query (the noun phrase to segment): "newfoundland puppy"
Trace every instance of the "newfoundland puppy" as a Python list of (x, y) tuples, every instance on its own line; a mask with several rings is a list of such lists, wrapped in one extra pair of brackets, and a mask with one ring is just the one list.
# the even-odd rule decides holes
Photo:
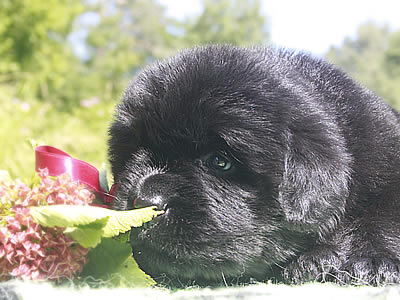
[(400, 282), (400, 132), (399, 115), (378, 97), (329, 64), (304, 54), (268, 48), (245, 48), (212, 45), (185, 51), (163, 62), (156, 63), (141, 72), (125, 91), (110, 128), (109, 157), (117, 187), (115, 209), (126, 210), (148, 206), (156, 206), (165, 212), (145, 228), (132, 230), (131, 241), (135, 259), (143, 270), (158, 280), (165, 278), (186, 284), (213, 284), (273, 280), (294, 283), (300, 283), (311, 280), (375, 284)]

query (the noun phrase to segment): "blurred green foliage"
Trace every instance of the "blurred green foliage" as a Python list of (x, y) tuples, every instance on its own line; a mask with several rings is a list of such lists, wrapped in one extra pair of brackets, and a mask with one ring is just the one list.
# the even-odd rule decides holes
[[(112, 117), (113, 109), (126, 85), (143, 66), (170, 55), (182, 48), (214, 42), (225, 42), (240, 45), (268, 43), (268, 28), (265, 16), (260, 13), (260, 0), (215, 1), (203, 0), (204, 9), (198, 16), (181, 21), (166, 17), (165, 8), (154, 0), (0, 0), (0, 141), (0, 169), (8, 170), (13, 177), (29, 177), (34, 171), (34, 152), (27, 142), (32, 139), (57, 147), (98, 167), (107, 160), (107, 129)], [(78, 45), (85, 50), (78, 56), (73, 48)]]
[(78, 64), (78, 59), (73, 54), (66, 42), (67, 37), (72, 28), (72, 24), (75, 16), (82, 12), (83, 8), (78, 0), (50, 0), (46, 1), (10, 0), (0, 0), (0, 84), (11, 85), (14, 89), (14, 93), (21, 97), (33, 97), (46, 101), (51, 99), (54, 103), (61, 104), (62, 99), (60, 91), (66, 88), (68, 75), (71, 71), (71, 65)]
[(326, 56), (332, 62), (336, 64), (350, 75), (382, 97), (395, 108), (400, 110), (400, 32), (395, 32), (391, 31), (385, 26), (379, 26), (373, 23), (367, 23), (360, 26), (356, 36), (352, 38), (346, 38), (341, 46), (337, 47), (331, 47)]
[(192, 20), (188, 20), (186, 24), (184, 24), (185, 32), (184, 40), (186, 45), (193, 46), (209, 43), (225, 43), (251, 46), (257, 44), (264, 44), (269, 38), (268, 22), (266, 23), (265, 17), (260, 14), (261, 6), (260, 1), (250, 0), (246, 1), (236, 0), (204, 0), (204, 11), (199, 17)]
[(79, 107), (69, 112), (59, 111), (49, 103), (45, 103), (36, 100), (24, 101), (14, 98), (0, 95), (0, 139), (2, 143), (0, 150), (0, 169), (8, 170), (13, 178), (21, 177), (27, 178), (32, 175), (34, 168), (34, 153), (30, 143), (30, 139), (36, 139), (37, 143), (53, 145), (67, 152), (77, 158), (85, 160), (100, 168), (102, 163), (106, 161), (106, 145), (108, 124), (112, 116), (113, 107), (112, 103), (94, 105), (88, 108)]

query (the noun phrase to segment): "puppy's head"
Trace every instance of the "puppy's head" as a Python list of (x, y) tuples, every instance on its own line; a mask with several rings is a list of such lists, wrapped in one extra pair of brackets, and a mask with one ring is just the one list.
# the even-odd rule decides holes
[(306, 248), (322, 232), (334, 227), (344, 208), (344, 199), (347, 189), (348, 165), (351, 159), (343, 155), (345, 145), (335, 124), (313, 98), (305, 81), (293, 69), (283, 54), (263, 49), (246, 49), (223, 46), (210, 46), (184, 52), (165, 62), (156, 64), (143, 71), (125, 92), (122, 102), (117, 107), (115, 119), (110, 128), (109, 156), (118, 190), (115, 208), (124, 210), (154, 205), (165, 211), (148, 228), (132, 231), (132, 242), (135, 258), (142, 268), (155, 277), (162, 274), (183, 279), (214, 280), (230, 277), (259, 277), (265, 275), (274, 264), (282, 263)]

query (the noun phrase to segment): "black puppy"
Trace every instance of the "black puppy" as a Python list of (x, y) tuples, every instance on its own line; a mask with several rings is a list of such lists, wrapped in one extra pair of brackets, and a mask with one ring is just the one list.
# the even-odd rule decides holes
[(240, 48), (228, 46), (209, 46), (183, 52), (164, 62), (154, 64), (138, 75), (125, 92), (110, 129), (109, 155), (115, 180), (119, 187), (114, 208), (122, 210), (154, 205), (166, 213), (157, 217), (149, 228), (131, 232), (135, 259), (144, 270), (156, 278), (163, 274), (169, 278), (200, 283), (255, 279), (262, 280), (273, 278), (296, 283), (311, 280), (349, 282), (358, 281), (372, 284), (400, 282), (400, 127), (397, 113), (371, 92), (360, 86), (339, 70), (324, 62), (303, 54), (260, 48)]

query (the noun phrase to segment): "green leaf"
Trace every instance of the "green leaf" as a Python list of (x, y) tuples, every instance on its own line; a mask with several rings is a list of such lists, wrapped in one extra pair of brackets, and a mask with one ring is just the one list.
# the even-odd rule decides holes
[(111, 237), (116, 236), (121, 233), (127, 232), (133, 227), (141, 227), (145, 223), (151, 221), (155, 217), (163, 213), (163, 211), (154, 211), (155, 207), (149, 207), (145, 208), (126, 211), (111, 211), (114, 213), (110, 214), (110, 217), (104, 229), (104, 237)]
[(30, 207), (30, 213), (34, 220), (41, 225), (47, 227), (66, 227), (65, 233), (84, 247), (95, 247), (100, 241), (102, 237), (113, 237), (128, 231), (133, 227), (139, 227), (151, 220), (158, 215), (164, 213), (161, 211), (155, 211), (155, 207), (150, 207), (126, 211), (115, 211), (104, 208), (92, 206), (60, 205), (52, 205), (48, 206)]
[(94, 229), (89, 227), (89, 228), (83, 225), (84, 226), (74, 227), (69, 227), (64, 230), (64, 234), (68, 235), (70, 237), (84, 247), (87, 248), (91, 247), (92, 248), (96, 247), (101, 241), (102, 237), (102, 230)]
[(109, 188), (107, 176), (107, 170), (106, 165), (107, 164), (103, 163), (99, 172), (99, 183), (101, 188), (108, 193), (109, 192)]
[(123, 244), (111, 238), (104, 238), (100, 244), (89, 252), (88, 256), (89, 262), (84, 268), (80, 276), (84, 278), (85, 282), (90, 283), (90, 278), (94, 278), (98, 281), (99, 279), (103, 281), (108, 285), (112, 287), (146, 287), (154, 285), (155, 283), (152, 279), (139, 268), (132, 256), (132, 251), (129, 244)]
[[(141, 271), (132, 256), (131, 246), (125, 241), (128, 236), (128, 231), (133, 227), (138, 227), (163, 212), (156, 211), (151, 207), (121, 212), (93, 206), (55, 205), (48, 206), (30, 207), (30, 213), (34, 220), (43, 226), (54, 227), (66, 227), (63, 233), (65, 233), (84, 247), (92, 247), (88, 254), (88, 263), (85, 267), (80, 276), (90, 284), (90, 280), (95, 281), (101, 280), (112, 287), (144, 287), (156, 284), (150, 277)], [(118, 240), (110, 238), (119, 235)]]
[(46, 143), (42, 141), (40, 141), (33, 139), (26, 139), (25, 141), (28, 146), (33, 150), (35, 150), (38, 146), (45, 145), (46, 145)]
[(80, 225), (97, 224), (101, 230), (105, 226), (110, 215), (107, 209), (91, 206), (63, 205), (51, 205), (47, 206), (30, 207), (30, 213), (34, 220), (42, 226), (51, 227), (57, 226), (60, 227), (74, 227)]
[(122, 233), (117, 236), (113, 237), (113, 239), (117, 240), (122, 243), (129, 243), (130, 239), (130, 231), (124, 233)]

